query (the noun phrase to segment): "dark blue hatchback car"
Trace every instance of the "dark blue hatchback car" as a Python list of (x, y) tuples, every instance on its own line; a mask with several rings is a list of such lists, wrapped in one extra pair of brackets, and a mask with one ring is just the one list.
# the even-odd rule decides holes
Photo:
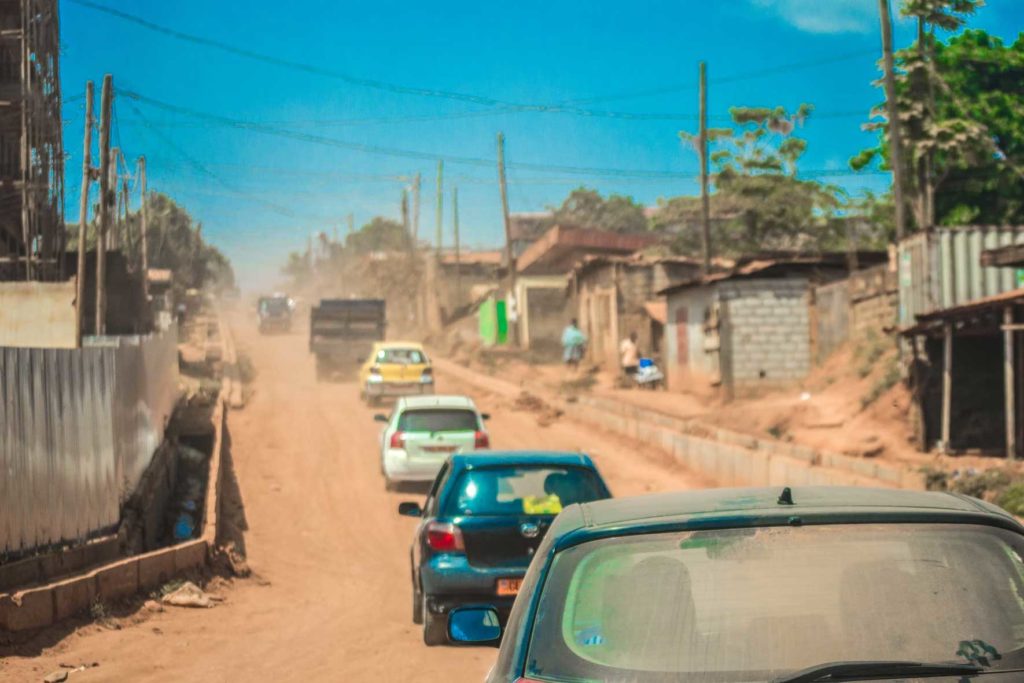
[(566, 506), (609, 498), (610, 493), (589, 456), (576, 453), (486, 451), (452, 455), (442, 467), (423, 506), (410, 501), (399, 505), (400, 514), (421, 518), (410, 553), (413, 621), (424, 626), (424, 642), (430, 646), (447, 642), (447, 614), (457, 606), (484, 603), (496, 608), (497, 617), (503, 624), (519, 590), (523, 576), (553, 519)]

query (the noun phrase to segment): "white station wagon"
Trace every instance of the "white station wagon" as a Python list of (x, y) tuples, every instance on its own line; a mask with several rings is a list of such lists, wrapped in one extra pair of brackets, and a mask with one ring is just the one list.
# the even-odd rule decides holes
[(381, 434), (381, 467), (387, 489), (392, 491), (396, 484), (406, 482), (432, 482), (448, 456), (459, 451), (488, 449), (491, 442), (483, 422), (490, 417), (478, 411), (472, 399), (464, 396), (440, 395), (402, 397), (397, 400), (390, 416), (376, 414), (374, 419), (386, 425)]

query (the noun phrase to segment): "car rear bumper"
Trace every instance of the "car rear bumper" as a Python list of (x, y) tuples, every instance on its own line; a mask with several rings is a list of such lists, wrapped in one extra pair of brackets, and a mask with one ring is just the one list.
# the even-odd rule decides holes
[(410, 482), (432, 482), (436, 477), (447, 456), (440, 457), (436, 460), (430, 459), (410, 459), (403, 449), (389, 449), (385, 452), (384, 461), (384, 470), (388, 478), (393, 481)]
[(365, 395), (372, 398), (391, 397), (395, 397), (430, 394), (434, 393), (434, 387), (433, 383), (426, 383), (414, 382), (404, 383), (382, 382), (369, 382), (365, 384), (364, 391)]
[(477, 567), (470, 565), (465, 555), (452, 555), (442, 554), (432, 558), (419, 569), (424, 593), (429, 595), (457, 597), (463, 604), (474, 601), (495, 604), (494, 601), (507, 601), (510, 606), (515, 596), (498, 596), (496, 592), (497, 580), (505, 578), (521, 578), (525, 575), (526, 567)]
[(426, 600), (427, 609), (434, 614), (443, 615), (458, 607), (472, 605), (485, 605), (493, 607), (497, 610), (500, 622), (503, 626), (507, 621), (515, 599), (514, 597), (500, 597), (484, 594), (477, 595), (469, 594), (445, 595), (432, 595), (428, 594)]

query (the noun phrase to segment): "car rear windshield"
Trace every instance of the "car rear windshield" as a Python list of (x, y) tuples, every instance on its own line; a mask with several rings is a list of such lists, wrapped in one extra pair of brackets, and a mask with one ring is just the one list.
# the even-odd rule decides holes
[(963, 662), (972, 653), (980, 653), (996, 668), (1020, 667), (1024, 640), (1024, 570), (1022, 537), (1009, 531), (977, 525), (919, 524), (840, 525), (716, 530), (624, 536), (582, 544), (557, 555), (545, 584), (528, 654), (526, 675), (544, 680), (690, 681), (764, 681), (808, 667), (839, 661), (904, 660), (923, 662)]
[(441, 432), (476, 431), (479, 427), (476, 413), (472, 410), (460, 409), (421, 409), (419, 410), (407, 410), (399, 417), (397, 429), (404, 432)]
[(608, 497), (594, 471), (582, 468), (538, 465), (526, 466), (490, 467), (465, 471), (459, 477), (446, 504), (446, 514), (450, 516), (467, 515), (480, 516), (537, 514), (542, 515), (553, 515), (569, 504), (587, 502)]
[(392, 364), (409, 365), (423, 364), (427, 362), (426, 356), (423, 352), (417, 349), (379, 349), (376, 354), (375, 358), (375, 362)]
[(276, 298), (272, 299), (264, 299), (260, 301), (260, 310), (269, 314), (276, 315), (288, 312), (289, 308), (288, 300), (281, 298)]

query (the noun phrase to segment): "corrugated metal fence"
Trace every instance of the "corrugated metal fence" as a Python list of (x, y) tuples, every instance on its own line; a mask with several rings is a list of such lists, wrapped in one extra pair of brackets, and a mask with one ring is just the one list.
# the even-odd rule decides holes
[(1010, 268), (981, 267), (982, 251), (1024, 242), (1024, 228), (1019, 226), (999, 227), (972, 226), (940, 229), (929, 233), (920, 233), (903, 240), (899, 246), (899, 322), (902, 327), (914, 324), (918, 315), (1012, 290), (1018, 287), (1016, 273)]
[(821, 364), (840, 346), (847, 340), (850, 334), (850, 315), (851, 299), (849, 281), (845, 280), (818, 286), (813, 288), (812, 305), (810, 312), (812, 329), (812, 349), (813, 359), (816, 364)]
[(50, 349), (0, 348), (0, 503), (0, 553), (10, 553), (83, 538), (117, 525), (120, 506), (136, 485), (160, 442), (178, 395), (177, 339), (174, 329), (154, 335), (87, 339), (82, 349)]

